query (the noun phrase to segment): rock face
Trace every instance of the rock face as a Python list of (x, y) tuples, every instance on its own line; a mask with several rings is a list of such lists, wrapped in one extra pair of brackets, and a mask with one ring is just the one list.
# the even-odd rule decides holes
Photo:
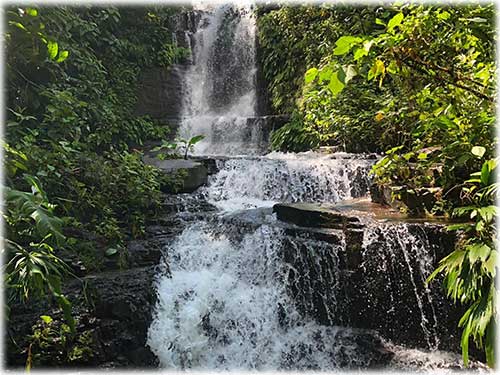
[(336, 210), (319, 205), (304, 203), (292, 203), (288, 204), (277, 204), (273, 206), (273, 211), (276, 212), (278, 219), (301, 226), (309, 227), (330, 228), (341, 229), (345, 226), (356, 227), (356, 223), (359, 223), (359, 219), (355, 217), (349, 217)]
[(181, 115), (182, 107), (182, 99), (184, 94), (184, 90), (182, 82), (186, 69), (186, 65), (174, 64), (167, 68), (158, 67), (149, 69), (142, 72), (139, 79), (138, 90), (138, 99), (136, 107), (136, 115), (148, 115), (154, 118), (159, 119), (176, 118)]
[[(35, 368), (41, 366), (67, 366), (134, 367), (157, 366), (157, 359), (145, 346), (146, 333), (151, 321), (151, 311), (156, 298), (152, 286), (155, 267), (150, 266), (122, 271), (115, 271), (87, 276), (69, 283), (64, 288), (65, 294), (72, 303), (73, 315), (77, 323), (77, 336), (90, 334), (92, 339), (88, 344), (93, 354), (77, 362), (69, 361), (67, 357), (48, 357), (35, 364)], [(27, 336), (32, 334), (31, 327), (40, 321), (40, 315), (50, 315), (57, 321), (63, 321), (62, 315), (56, 305), (45, 301), (28, 305), (15, 305), (11, 311), (11, 320), (8, 325), (9, 335), (16, 338), (17, 349), (10, 340), (6, 341), (9, 346), (7, 362), (8, 367), (24, 367), (27, 359), (27, 349), (30, 343)], [(37, 349), (33, 349), (32, 355), (38, 355)]]

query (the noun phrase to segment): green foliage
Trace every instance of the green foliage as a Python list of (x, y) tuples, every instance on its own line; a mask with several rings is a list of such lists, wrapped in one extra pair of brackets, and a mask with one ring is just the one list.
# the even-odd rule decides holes
[[(283, 150), (305, 150), (324, 145), (341, 145), (348, 151), (379, 151), (384, 148), (379, 145), (390, 138), (381, 139), (379, 135), (386, 130), (373, 118), (380, 107), (376, 102), (386, 100), (385, 96), (368, 89), (369, 85), (349, 86), (342, 92), (350, 94), (334, 97), (332, 92), (338, 92), (342, 89), (344, 76), (337, 75), (334, 65), (330, 65), (328, 60), (332, 51), (337, 47), (335, 43), (344, 33), (364, 33), (372, 30), (376, 16), (376, 8), (325, 4), (320, 6), (303, 6), (285, 7), (262, 14), (258, 20), (259, 38), (262, 54), (261, 60), (273, 108), (278, 113), (294, 113), (292, 122), (274, 134), (273, 148)], [(347, 80), (353, 79), (356, 73), (351, 67), (345, 68)], [(331, 85), (318, 85), (328, 81)]]
[(88, 364), (95, 355), (92, 348), (93, 342), (92, 331), (87, 331), (77, 334), (72, 333), (69, 326), (63, 323), (58, 322), (48, 315), (42, 315), (39, 322), (32, 327), (32, 333), (29, 338), (29, 346), (27, 350), (26, 370), (28, 371), (35, 367), (40, 367), (51, 363), (79, 365)]
[(288, 6), (267, 12), (263, 9), (258, 19), (259, 44), (261, 52), (261, 60), (273, 107), (277, 113), (292, 113), (296, 107), (295, 101), (300, 97), (304, 74), (308, 67), (317, 66), (333, 50), (336, 40), (346, 32), (353, 33), (362, 32), (371, 25), (371, 20), (375, 15), (373, 7), (357, 7), (328, 4), (323, 4), (319, 6)]
[[(158, 170), (144, 164), (135, 148), (149, 139), (164, 139), (170, 129), (160, 122), (134, 113), (137, 96), (137, 82), (142, 69), (150, 67), (165, 67), (186, 57), (186, 50), (178, 47), (172, 37), (172, 18), (181, 8), (90, 7), (59, 7), (36, 8), (11, 7), (7, 9), (7, 26), (5, 31), (7, 108), (4, 149), (4, 162), (7, 186), (3, 188), (6, 205), (3, 214), (6, 224), (6, 280), (9, 304), (18, 300), (25, 301), (47, 295), (52, 296), (64, 311), (70, 331), (74, 329), (70, 304), (61, 291), (61, 283), (68, 274), (68, 268), (61, 259), (65, 253), (72, 253), (92, 269), (99, 268), (97, 252), (111, 248), (122, 249), (126, 239), (143, 235), (146, 217), (154, 215), (160, 203), (160, 176)], [(81, 240), (89, 233), (100, 241)], [(120, 250), (119, 259), (126, 259)]]
[(320, 140), (321, 134), (317, 130), (304, 127), (302, 120), (298, 114), (294, 112), (291, 117), (291, 121), (276, 131), (273, 132), (271, 136), (271, 144), (273, 149), (277, 149), (285, 151), (297, 152), (306, 151), (318, 147), (320, 144)]
[(500, 184), (494, 182), (494, 171), (497, 165), (497, 160), (492, 159), (484, 162), (481, 171), (473, 174), (471, 179), (467, 180), (463, 192), (469, 205), (453, 209), (454, 216), (466, 218), (471, 221), (461, 224), (449, 225), (449, 230), (460, 230), (464, 232), (465, 236), (456, 250), (440, 261), (439, 266), (429, 278), (430, 281), (439, 273), (445, 273), (444, 286), (448, 296), (455, 301), (468, 306), (467, 310), (460, 320), (459, 326), (463, 328), (461, 344), (464, 363), (468, 365), (469, 340), (471, 336), (477, 347), (485, 349), (488, 364), (493, 368), (495, 363), (495, 329), (497, 323), (495, 278), (498, 252), (494, 249), (497, 239), (495, 220), (498, 214), (498, 208), (494, 205)]
[(70, 328), (74, 331), (74, 322), (71, 312), (71, 304), (62, 293), (61, 282), (65, 275), (69, 273), (69, 269), (65, 264), (55, 253), (55, 247), (64, 246), (66, 237), (61, 233), (62, 220), (54, 214), (55, 205), (50, 203), (39, 181), (35, 177), (26, 175), (25, 179), (31, 186), (31, 193), (6, 188), (5, 197), (7, 205), (4, 217), (7, 227), (6, 251), (7, 256), (5, 268), (5, 283), (7, 291), (7, 301), (11, 302), (15, 300), (26, 302), (31, 298), (40, 298), (48, 295), (52, 296), (63, 311)]
[[(405, 152), (445, 143), (442, 159), (451, 164), (445, 171), (452, 171), (444, 185), (454, 186), (454, 175), (458, 172), (463, 178), (478, 165), (468, 160), (447, 155), (469, 155), (470, 145), (491, 146), (492, 125), (494, 120), (492, 102), (494, 65), (493, 52), (493, 6), (432, 7), (428, 6), (406, 5), (398, 7), (364, 8), (350, 7), (286, 7), (266, 13), (258, 20), (261, 27), (259, 40), (262, 45), (264, 69), (274, 108), (279, 112), (291, 112), (298, 108), (304, 131), (315, 130), (324, 135), (321, 145), (340, 145), (347, 151), (373, 151), (380, 152), (399, 145), (405, 145)], [(305, 34), (304, 40), (296, 37), (295, 31)], [(311, 29), (321, 40), (308, 35)], [(294, 62), (288, 65), (286, 59)]]
[[(337, 47), (319, 72), (326, 67), (334, 70), (323, 82), (317, 81), (319, 87), (329, 87), (333, 96), (343, 96), (342, 89), (332, 77), (336, 77), (334, 73), (346, 78), (340, 80), (344, 86), (358, 85), (359, 79), (350, 80), (349, 67), (368, 83), (375, 81), (376, 85), (369, 89), (380, 91), (386, 85), (387, 98), (383, 101), (379, 99), (374, 101), (379, 106), (378, 111), (380, 122), (390, 128), (395, 127), (404, 135), (398, 142), (384, 144), (385, 148), (403, 145), (401, 152), (418, 154), (420, 149), (439, 146), (439, 150), (427, 158), (417, 159), (422, 173), (432, 164), (440, 164), (443, 174), (436, 184), (450, 190), (478, 166), (477, 152), (491, 156), (493, 148), (494, 107), (492, 98), (495, 67), (493, 57), (493, 6), (466, 6), (447, 8), (411, 5), (406, 5), (399, 8), (392, 8), (386, 20), (378, 20), (377, 24), (384, 28), (370, 34), (340, 37), (336, 43)], [(382, 167), (376, 173), (382, 178)], [(417, 176), (424, 181), (425, 176)], [(380, 163), (390, 164), (387, 160)]]

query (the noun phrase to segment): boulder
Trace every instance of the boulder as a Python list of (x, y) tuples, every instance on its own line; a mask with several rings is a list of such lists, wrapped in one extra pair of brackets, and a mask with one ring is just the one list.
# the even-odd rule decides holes
[[(162, 160), (145, 155), (143, 159), (146, 164), (152, 165), (158, 168), (163, 172), (168, 175), (176, 174), (176, 172), (181, 172), (178, 177), (182, 177), (182, 186), (178, 192), (183, 193), (189, 193), (206, 184), (208, 179), (208, 171), (204, 164), (193, 160), (177, 159), (170, 159)], [(162, 190), (168, 193), (171, 192), (163, 185)]]

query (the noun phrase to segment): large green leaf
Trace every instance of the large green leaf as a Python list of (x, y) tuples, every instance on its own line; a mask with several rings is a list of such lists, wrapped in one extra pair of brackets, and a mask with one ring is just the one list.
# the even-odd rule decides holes
[(341, 36), (336, 42), (336, 47), (333, 52), (334, 55), (343, 55), (349, 52), (353, 46), (361, 42), (363, 40), (359, 37), (349, 36)]
[(336, 95), (342, 91), (345, 85), (344, 84), (340, 79), (340, 75), (344, 73), (341, 73), (339, 75), (339, 71), (336, 72), (331, 75), (330, 80), (328, 87), (334, 96), (335, 95)]
[(193, 145), (199, 142), (205, 138), (205, 136), (203, 135), (198, 135), (193, 137), (189, 140), (188, 145), (189, 146)]

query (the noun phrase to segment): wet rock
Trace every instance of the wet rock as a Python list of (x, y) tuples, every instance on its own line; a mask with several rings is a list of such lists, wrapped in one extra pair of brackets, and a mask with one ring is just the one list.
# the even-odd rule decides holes
[[(337, 335), (339, 341), (351, 342), (355, 345), (358, 358), (354, 359), (354, 361), (358, 361), (362, 358), (363, 367), (374, 369), (386, 367), (389, 362), (391, 361), (394, 356), (394, 352), (384, 345), (384, 344), (376, 332), (372, 331), (366, 331), (355, 329), (343, 329)], [(349, 355), (345, 355), (344, 361), (346, 362), (353, 361), (352, 353), (349, 353)], [(346, 367), (355, 367), (349, 365)]]
[(370, 194), (372, 202), (377, 203), (388, 206), (398, 209), (402, 207), (402, 203), (394, 199), (393, 194), (397, 192), (397, 188), (382, 184), (383, 185), (375, 184), (370, 185)]
[(133, 267), (142, 267), (146, 266), (155, 265), (159, 263), (161, 258), (162, 252), (160, 246), (156, 242), (145, 240), (134, 240), (128, 243), (127, 252), (129, 261), (129, 265)]
[(412, 215), (418, 216), (419, 215), (425, 215), (425, 211), (430, 212), (434, 205), (440, 198), (442, 194), (442, 189), (438, 188), (424, 187), (425, 188), (411, 189), (402, 189), (399, 195), (402, 203), (408, 208), (408, 212)]
[(207, 158), (200, 158), (194, 159), (197, 161), (203, 164), (207, 169), (208, 176), (209, 175), (216, 174), (219, 170), (217, 166), (217, 160), (213, 158)]

